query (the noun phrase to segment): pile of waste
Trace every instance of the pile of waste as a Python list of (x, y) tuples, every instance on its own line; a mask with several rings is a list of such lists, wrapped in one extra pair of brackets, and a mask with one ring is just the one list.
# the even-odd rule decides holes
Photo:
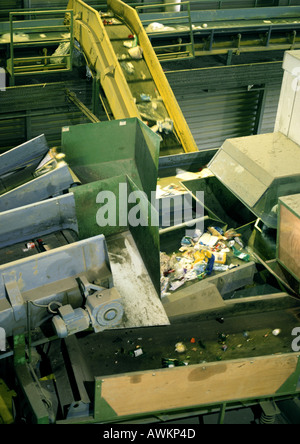
[(187, 282), (197, 280), (201, 280), (215, 272), (225, 272), (240, 265), (236, 262), (231, 260), (232, 257), (248, 262), (250, 261), (250, 255), (247, 251), (241, 238), (241, 234), (237, 233), (234, 229), (230, 229), (224, 232), (222, 228), (211, 226), (203, 234), (200, 230), (196, 230), (192, 236), (184, 236), (181, 240), (181, 245), (178, 252), (169, 255), (164, 252), (160, 252), (161, 282), (161, 297), (166, 296), (176, 290)]

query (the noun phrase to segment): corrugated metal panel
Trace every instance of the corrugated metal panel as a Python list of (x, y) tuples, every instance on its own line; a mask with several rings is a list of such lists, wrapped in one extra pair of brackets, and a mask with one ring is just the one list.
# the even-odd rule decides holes
[(180, 95), (176, 94), (176, 89), (174, 92), (199, 149), (219, 148), (227, 138), (246, 136), (254, 134), (256, 126), (257, 112), (259, 105), (259, 91), (248, 91), (244, 89), (236, 91), (227, 91), (223, 93), (217, 92), (200, 92), (195, 89), (189, 89), (191, 90), (181, 91)]
[(9, 18), (8, 10), (15, 10), (23, 8), (23, 0), (1, 0), (0, 3), (0, 21), (7, 21)]
[(12, 119), (8, 118), (4, 120), (0, 120), (0, 154), (10, 148), (17, 146), (25, 141), (25, 136), (26, 132), (25, 127), (25, 119), (22, 117), (16, 117)]
[(27, 0), (28, 5), (29, 3), (29, 8), (36, 9), (48, 9), (46, 8), (53, 9), (66, 9), (68, 2), (68, 0), (43, 0), (45, 1), (37, 0)]
[(246, 8), (261, 7), (278, 6), (278, 0), (247, 0), (239, 1), (241, 0), (224, 1), (214, 0), (203, 2), (199, 2), (196, 0), (190, 0), (191, 5), (191, 9), (196, 10), (207, 10), (211, 9), (212, 10), (220, 8), (220, 3), (222, 9), (237, 9)]
[(61, 143), (61, 131), (62, 127), (75, 125), (89, 122), (87, 118), (78, 110), (74, 106), (72, 110), (64, 111), (56, 113), (52, 115), (48, 114), (46, 110), (44, 114), (40, 116), (36, 116), (30, 117), (30, 123), (31, 139), (41, 134), (45, 134), (45, 136), (48, 142), (49, 146), (54, 147), (52, 146), (60, 147)]
[[(211, 68), (171, 71), (166, 74), (174, 93), (193, 134), (199, 149), (219, 148), (226, 138), (252, 135), (258, 131), (262, 133), (273, 132), (283, 74), (282, 63), (278, 63), (245, 65)], [(267, 89), (262, 103), (262, 94), (252, 85)], [(262, 111), (263, 115), (259, 116)]]
[(64, 93), (64, 89), (67, 88), (74, 92), (83, 103), (90, 108), (91, 104), (91, 99), (92, 85), (84, 81), (39, 85), (27, 86), (16, 88), (7, 88), (5, 93), (0, 94), (0, 153), (5, 151), (43, 133), (45, 134), (50, 146), (59, 146), (61, 138), (61, 128), (64, 126), (75, 125), (90, 122), (78, 109), (74, 104), (68, 101)]
[(266, 94), (261, 125), (259, 133), (263, 134), (270, 133), (274, 131), (276, 117), (281, 89), (281, 83), (271, 83), (266, 86), (265, 96)]
[(179, 84), (183, 87), (189, 88), (196, 85), (198, 89), (223, 90), (237, 88), (242, 86), (268, 84), (276, 82), (278, 84), (282, 82), (283, 74), (282, 62), (258, 63), (229, 66), (223, 66), (204, 68), (197, 68), (198, 59), (187, 62), (183, 62), (169, 63), (167, 67), (166, 75), (172, 88)]

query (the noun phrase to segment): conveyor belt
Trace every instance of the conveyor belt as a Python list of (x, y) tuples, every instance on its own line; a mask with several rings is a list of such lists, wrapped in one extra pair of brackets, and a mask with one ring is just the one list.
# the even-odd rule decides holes
[(70, 244), (78, 240), (74, 233), (69, 230), (61, 230), (63, 231), (58, 231), (51, 234), (36, 238), (31, 238), (23, 242), (19, 242), (14, 245), (5, 247), (0, 250), (0, 265), (2, 265), (21, 259), (41, 253)]
[[(158, 124), (172, 122), (173, 126), (170, 130), (158, 130), (163, 139), (161, 146), (163, 155), (184, 152), (194, 152), (198, 150), (196, 144), (155, 53), (144, 29), (135, 10), (118, 0), (108, 1), (108, 14), (103, 15), (80, 0), (69, 0), (68, 9), (73, 9), (74, 15), (74, 36), (78, 41), (87, 59), (89, 66), (97, 79), (99, 79), (108, 101), (114, 118), (119, 119), (137, 117), (147, 122), (150, 127)], [(138, 45), (142, 50), (142, 58), (137, 60), (129, 55), (128, 50), (123, 43), (127, 41), (132, 42), (137, 41)], [(143, 101), (141, 94), (149, 96), (150, 101)]]

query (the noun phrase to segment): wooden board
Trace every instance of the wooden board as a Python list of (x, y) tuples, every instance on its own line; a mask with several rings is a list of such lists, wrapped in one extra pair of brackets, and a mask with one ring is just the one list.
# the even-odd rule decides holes
[(278, 251), (278, 260), (283, 264), (286, 269), (292, 273), (300, 281), (300, 222), (299, 217), (292, 213), (293, 212), (282, 204), (280, 207), (280, 228)]
[(276, 355), (245, 360), (237, 360), (178, 367), (142, 372), (135, 372), (130, 374), (100, 378), (102, 399), (109, 408), (103, 409), (100, 413), (101, 419), (105, 420), (110, 418), (102, 418), (102, 414), (112, 417), (112, 415), (121, 416), (131, 415), (193, 407), (221, 402), (269, 396), (275, 394), (291, 375), (295, 372), (298, 359), (296, 353), (286, 355)]

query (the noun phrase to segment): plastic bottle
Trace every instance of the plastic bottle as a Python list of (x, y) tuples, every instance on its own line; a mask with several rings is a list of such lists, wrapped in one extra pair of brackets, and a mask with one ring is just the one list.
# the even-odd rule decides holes
[(235, 256), (244, 261), (249, 262), (250, 260), (250, 255), (241, 251), (237, 250), (234, 246), (230, 247), (232, 248), (234, 255)]

